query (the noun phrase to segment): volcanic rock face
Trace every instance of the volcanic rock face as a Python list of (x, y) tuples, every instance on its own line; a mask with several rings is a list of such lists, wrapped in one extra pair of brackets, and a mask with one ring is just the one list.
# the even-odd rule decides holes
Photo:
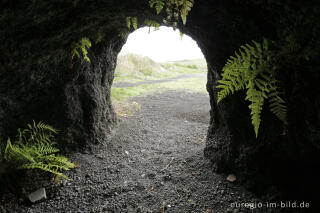
[[(127, 29), (124, 19), (128, 16), (137, 16), (140, 21), (146, 17), (161, 20), (148, 6), (147, 1), (99, 1), (93, 2), (85, 0), (75, 1), (15, 1), (5, 0), (0, 3), (0, 136), (2, 140), (15, 134), (17, 128), (33, 120), (41, 120), (53, 125), (60, 130), (60, 137), (64, 141), (60, 146), (73, 148), (104, 139), (112, 124), (116, 120), (110, 99), (110, 92), (117, 55), (127, 38), (123, 33)], [(241, 45), (253, 39), (258, 41), (265, 37), (272, 39), (277, 39), (282, 22), (278, 20), (291, 12), (305, 7), (307, 12), (312, 17), (319, 17), (317, 1), (307, 3), (300, 1), (279, 3), (272, 1), (213, 0), (209, 1), (196, 0), (195, 5), (188, 17), (187, 26), (178, 26), (182, 31), (196, 40), (206, 58), (208, 66), (208, 80), (207, 87), (211, 101), (211, 117), (205, 153), (218, 171), (234, 173), (240, 181), (247, 183), (249, 187), (260, 193), (271, 192), (267, 190), (273, 186), (285, 192), (305, 195), (311, 188), (308, 181), (319, 167), (320, 109), (320, 100), (318, 83), (320, 79), (317, 63), (310, 62), (303, 73), (304, 66), (295, 67), (280, 74), (280, 80), (285, 90), (284, 97), (288, 104), (288, 127), (285, 133), (280, 122), (266, 109), (263, 113), (259, 139), (255, 139), (248, 108), (243, 93), (238, 93), (216, 105), (216, 91), (217, 81), (220, 77), (220, 71), (227, 59)], [(88, 37), (93, 44), (89, 51), (90, 63), (82, 59), (71, 57), (71, 44), (80, 40), (83, 37)], [(319, 28), (310, 17), (313, 35), (319, 35)], [(305, 44), (319, 47), (319, 43)], [(299, 28), (298, 30), (308, 32)]]
[(113, 79), (113, 71), (116, 65), (117, 55), (123, 45), (125, 40), (121, 39), (116, 39), (104, 44), (100, 44), (93, 47), (89, 54), (90, 62), (82, 61), (77, 64), (75, 64), (71, 71), (72, 75), (71, 80), (64, 85), (64, 92), (67, 124), (65, 133), (69, 141), (71, 142), (83, 144), (93, 142), (96, 140), (103, 140), (110, 131), (110, 125), (117, 121), (113, 110), (110, 98), (110, 92)]

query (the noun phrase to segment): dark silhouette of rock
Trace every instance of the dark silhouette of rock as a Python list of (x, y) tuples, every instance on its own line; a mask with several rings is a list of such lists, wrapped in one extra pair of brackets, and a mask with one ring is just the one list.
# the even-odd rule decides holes
[[(218, 0), (196, 0), (195, 5), (188, 17), (187, 26), (178, 26), (182, 31), (196, 40), (206, 58), (208, 66), (208, 82), (207, 87), (211, 100), (211, 119), (205, 152), (205, 156), (212, 161), (215, 169), (220, 172), (233, 173), (237, 176), (237, 180), (262, 195), (275, 195), (274, 191), (281, 191), (283, 196), (306, 200), (316, 198), (312, 195), (319, 190), (319, 182), (310, 180), (319, 180), (318, 169), (320, 165), (320, 130), (319, 43), (318, 39), (319, 35), (319, 2), (315, 0), (306, 2), (301, 0), (294, 1)], [(162, 21), (149, 6), (146, 1), (68, 1), (18, 1), (2, 0), (0, 5), (0, 137), (4, 142), (8, 136), (13, 136), (18, 128), (33, 120), (42, 120), (60, 129), (60, 146), (66, 149), (75, 149), (93, 143), (104, 140), (116, 119), (110, 100), (110, 92), (117, 55), (127, 38), (120, 33), (126, 30), (125, 16), (138, 16), (139, 26), (143, 26), (143, 18), (147, 17)], [(284, 97), (288, 105), (288, 126), (285, 132), (281, 123), (265, 108), (262, 114), (262, 122), (258, 139), (255, 138), (247, 106), (243, 93), (233, 95), (216, 105), (216, 87), (220, 72), (228, 57), (243, 44), (266, 37), (278, 41), (285, 29), (293, 29), (309, 61), (297, 59), (279, 73), (279, 79), (285, 91)], [(88, 55), (92, 63), (76, 58), (72, 59), (70, 45), (83, 37), (89, 37), (93, 44)]]

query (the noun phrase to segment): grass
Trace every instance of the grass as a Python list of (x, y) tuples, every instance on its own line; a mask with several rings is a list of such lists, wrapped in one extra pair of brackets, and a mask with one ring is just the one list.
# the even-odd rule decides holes
[[(194, 60), (189, 60), (165, 63), (161, 64), (157, 63), (146, 57), (131, 54), (118, 57), (118, 65), (116, 69), (114, 82), (136, 82), (148, 80), (158, 80), (177, 76), (185, 74), (200, 73), (204, 73), (207, 71), (206, 64), (204, 59)], [(206, 79), (204, 78), (194, 77), (196, 78), (191, 78), (179, 79), (174, 81), (159, 83), (138, 85), (140, 86), (122, 88), (112, 87), (111, 92), (111, 99), (116, 112), (119, 116), (126, 117), (140, 109), (139, 103), (131, 101), (129, 99), (138, 96), (145, 96), (159, 91), (159, 93), (170, 90), (186, 90), (192, 92), (207, 93), (206, 88)]]
[(165, 90), (177, 90), (182, 89), (187, 90), (192, 92), (207, 93), (206, 86), (207, 80), (203, 78), (188, 78), (186, 79), (180, 79), (176, 81), (172, 82), (168, 82), (160, 84), (159, 87), (164, 89)]
[(145, 84), (147, 85), (142, 85), (134, 87), (120, 88), (113, 87), (111, 91), (111, 100), (114, 101), (123, 101), (128, 99), (132, 97), (139, 96), (143, 95), (147, 93), (155, 90), (157, 86), (156, 84)]
[(132, 87), (123, 88), (119, 88), (113, 87), (111, 91), (111, 98), (113, 102), (116, 101), (125, 101), (133, 97), (139, 96), (143, 96), (157, 92), (162, 92), (168, 90), (177, 90), (182, 89), (187, 90), (192, 92), (207, 93), (206, 88), (206, 79), (200, 78), (188, 78), (186, 79), (180, 79), (175, 81), (169, 82), (152, 84), (148, 84)]
[(188, 60), (172, 62), (164, 63), (157, 63), (151, 60), (150, 58), (133, 54), (126, 54), (118, 57), (117, 66), (115, 71), (115, 75), (114, 82), (136, 82), (148, 80), (156, 80), (174, 77), (179, 75), (193, 73), (204, 73), (207, 71), (205, 59)]
[(172, 64), (177, 66), (186, 67), (197, 69), (205, 71), (207, 70), (207, 65), (205, 59), (192, 59), (194, 60), (189, 60), (175, 61), (169, 62), (165, 64)]

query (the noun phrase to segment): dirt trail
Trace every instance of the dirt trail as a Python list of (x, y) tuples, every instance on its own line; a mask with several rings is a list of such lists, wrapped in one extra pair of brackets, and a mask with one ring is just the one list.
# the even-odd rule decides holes
[(113, 87), (122, 88), (138, 86), (146, 84), (164, 83), (168, 82), (172, 82), (180, 79), (193, 78), (206, 78), (207, 76), (207, 74), (205, 73), (191, 73), (193, 74), (189, 74), (179, 75), (175, 77), (158, 80), (150, 80), (138, 82), (131, 83), (129, 82), (121, 82), (115, 83), (112, 85)]
[(235, 183), (226, 182), (226, 177), (212, 172), (210, 163), (203, 156), (203, 149), (205, 145), (205, 139), (209, 121), (209, 97), (204, 94), (200, 94), (183, 91), (169, 91), (160, 94), (156, 94), (145, 97), (139, 97), (132, 99), (141, 105), (141, 110), (130, 117), (122, 118), (119, 125), (110, 138), (100, 145), (94, 146), (90, 152), (72, 154), (70, 158), (81, 166), (68, 174), (72, 181), (62, 183), (58, 188), (44, 181), (33, 178), (32, 182), (37, 183), (35, 188), (42, 186), (46, 187), (48, 194), (48, 199), (43, 202), (27, 207), (23, 205), (12, 203), (8, 212), (30, 212), (34, 213), (55, 212), (197, 212), (213, 212), (217, 213), (232, 212), (265, 212), (260, 209), (252, 211), (248, 209), (231, 207), (232, 202), (256, 202), (256, 197)]

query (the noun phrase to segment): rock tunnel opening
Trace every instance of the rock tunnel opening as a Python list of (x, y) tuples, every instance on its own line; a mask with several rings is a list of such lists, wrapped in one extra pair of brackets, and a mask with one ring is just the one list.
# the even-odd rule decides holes
[[(319, 48), (318, 40), (320, 29), (317, 21), (319, 5), (318, 1), (270, 1), (266, 2), (229, 0), (225, 1), (207, 0), (209, 1), (196, 1), (188, 17), (187, 24), (179, 26), (182, 32), (196, 39), (205, 56), (208, 66), (207, 89), (210, 95), (211, 117), (205, 151), (205, 156), (212, 161), (215, 170), (227, 173), (235, 173), (239, 181), (260, 194), (277, 195), (275, 191), (289, 199), (317, 199), (316, 193), (320, 190), (319, 183), (309, 181), (320, 177), (316, 172), (319, 167), (319, 96), (318, 88), (319, 76), (318, 68)], [(161, 22), (163, 17), (156, 16), (146, 1), (130, 1), (126, 2), (102, 1), (93, 4), (89, 1), (43, 2), (1, 1), (0, 25), (4, 29), (0, 31), (1, 49), (0, 56), (0, 136), (2, 140), (16, 133), (18, 128), (34, 119), (46, 121), (61, 130), (60, 135), (65, 143), (61, 143), (61, 147), (78, 147), (96, 142), (102, 142), (109, 134), (108, 130), (115, 119), (110, 99), (110, 91), (118, 53), (125, 42), (125, 37), (118, 37), (122, 30), (128, 30), (124, 19), (129, 16), (136, 16), (142, 20), (146, 17), (154, 17)], [(282, 135), (281, 124), (267, 112), (263, 119), (260, 137), (257, 142), (252, 130), (247, 104), (243, 99), (243, 94), (237, 94), (218, 105), (215, 89), (220, 78), (221, 70), (226, 61), (240, 46), (253, 40), (260, 41), (264, 36), (277, 42), (280, 48), (287, 41), (296, 41), (299, 47), (306, 47), (307, 57), (301, 57), (302, 63), (298, 63), (295, 56), (280, 72), (280, 81), (284, 86), (285, 98), (288, 102), (288, 134)], [(70, 70), (70, 50), (72, 42), (78, 42), (84, 37), (88, 37), (94, 41), (88, 53), (91, 63), (77, 59), (71, 60), (74, 66)], [(305, 17), (308, 21), (300, 23), (298, 17)]]
[[(171, 28), (163, 26), (159, 28), (150, 29), (150, 27), (141, 28), (131, 33), (119, 54), (117, 60), (117, 65), (115, 69), (113, 83), (111, 91), (111, 99), (118, 115), (127, 115), (135, 108), (141, 107), (139, 105), (131, 106), (123, 101), (138, 96), (156, 93), (160, 94), (168, 90), (182, 90), (208, 95), (206, 89), (207, 63), (200, 49), (194, 40), (190, 37), (179, 32), (179, 30), (175, 31)], [(206, 104), (209, 105), (209, 96)]]
[(189, 36), (180, 34), (178, 30), (174, 31), (172, 28), (164, 27), (155, 30), (145, 27), (131, 33), (118, 56), (111, 92), (111, 100), (120, 123), (116, 131), (117, 137), (129, 141), (126, 143), (137, 145), (129, 150), (132, 145), (126, 147), (128, 153), (137, 153), (137, 149), (143, 151), (140, 156), (145, 165), (145, 169), (152, 173), (156, 174), (164, 168), (151, 169), (151, 165), (145, 162), (145, 158), (156, 167), (160, 166), (164, 167), (173, 161), (180, 161), (191, 156), (202, 157), (210, 118), (210, 109), (209, 96), (206, 90), (207, 76), (207, 66), (204, 56), (195, 41)]

